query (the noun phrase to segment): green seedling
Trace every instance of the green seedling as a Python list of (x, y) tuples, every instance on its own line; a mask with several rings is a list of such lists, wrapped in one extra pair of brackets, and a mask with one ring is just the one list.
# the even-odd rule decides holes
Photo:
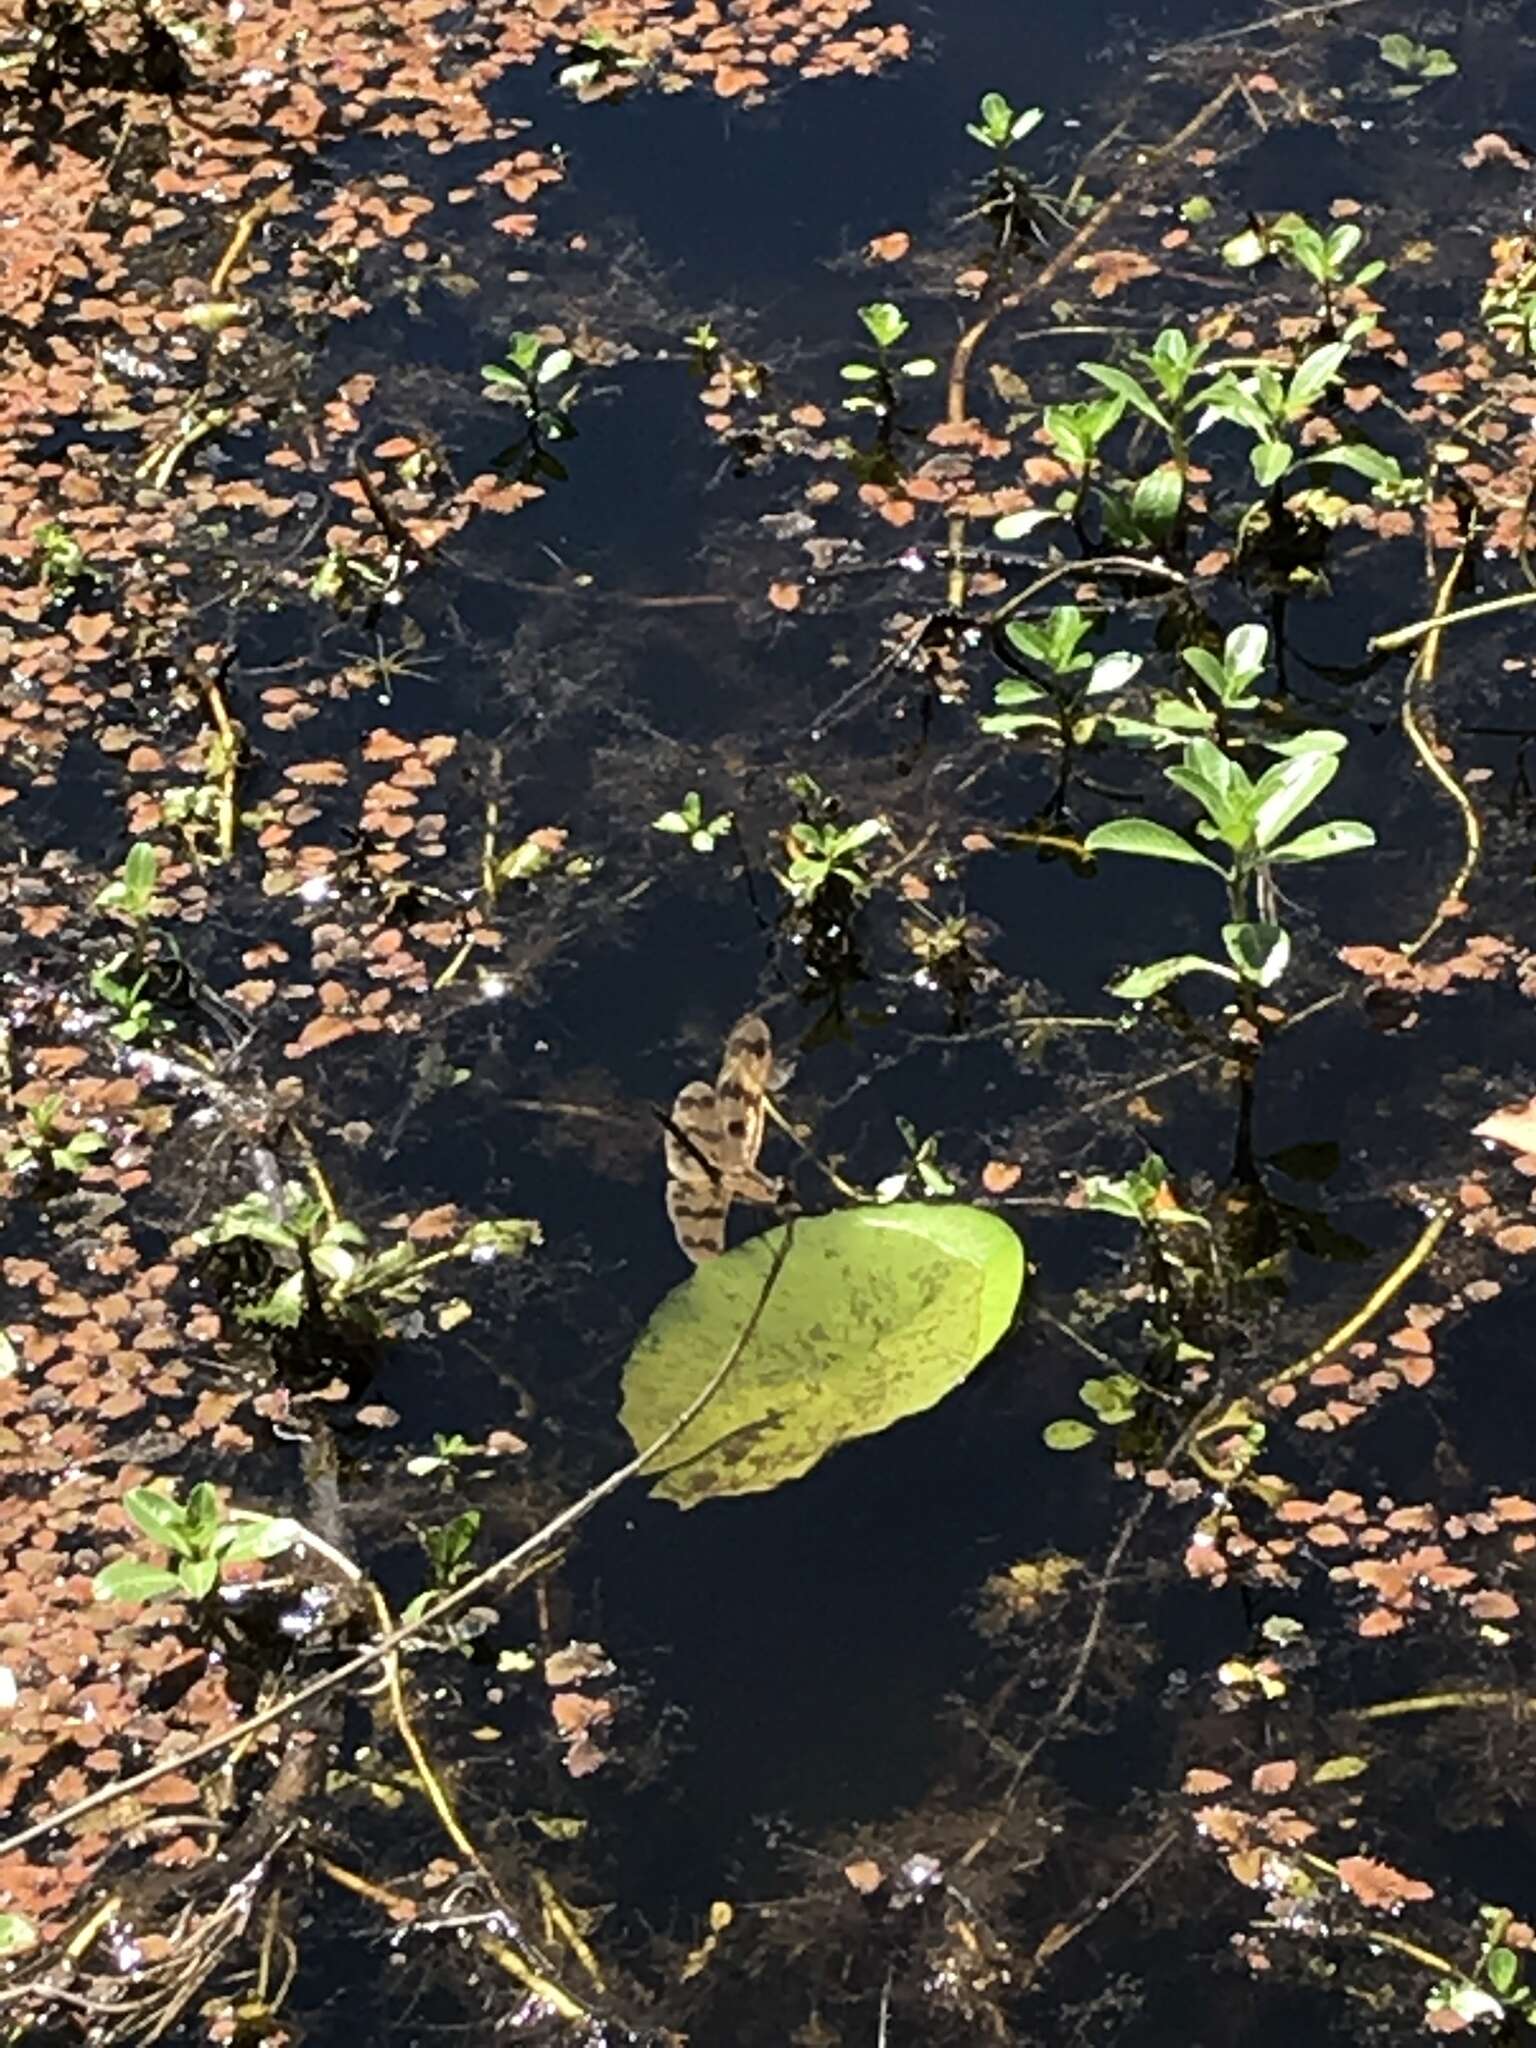
[(706, 820), (699, 791), (689, 790), (678, 809), (665, 812), (652, 821), (653, 829), (666, 833), (686, 837), (692, 849), (699, 854), (711, 854), (721, 840), (728, 836), (734, 825), (734, 813), (726, 811)]
[(1105, 714), (1105, 705), (1094, 706), (1093, 699), (1111, 700), (1135, 678), (1143, 665), (1141, 656), (1123, 651), (1096, 655), (1083, 644), (1098, 622), (1073, 605), (1055, 607), (1041, 622), (1011, 621), (1004, 630), (1008, 645), (1035, 675), (1004, 678), (993, 691), (997, 711), (980, 719), (981, 730), (1011, 738), (1030, 732), (1050, 734), (1066, 761), (1073, 749), (1091, 743)]
[(530, 475), (541, 474), (562, 482), (568, 476), (563, 464), (549, 452), (549, 444), (573, 439), (577, 433), (570, 414), (578, 389), (576, 382), (565, 383), (577, 360), (568, 346), (546, 343), (535, 333), (520, 331), (511, 334), (503, 362), (481, 365), (489, 397), (515, 408), (522, 416), (529, 458), (526, 466)]
[(362, 1230), (300, 1184), (289, 1182), (278, 1187), (255, 1189), (218, 1212), (207, 1226), (193, 1234), (192, 1242), (205, 1249), (225, 1248), (242, 1254), (245, 1271), (235, 1287), (238, 1318), (255, 1325), (294, 1331), (307, 1321), (323, 1325), (349, 1322), (373, 1329), (388, 1327), (387, 1310), (407, 1308), (421, 1298), (427, 1273), (450, 1260), (518, 1256), (539, 1239), (536, 1225), (519, 1219), (487, 1220), (470, 1224), (449, 1246), (426, 1252), (406, 1240), (372, 1251)]
[(64, 1101), (63, 1093), (53, 1093), (27, 1110), (14, 1142), (4, 1155), (4, 1166), (13, 1171), (35, 1171), (62, 1177), (76, 1177), (109, 1145), (108, 1137), (102, 1131), (87, 1127), (66, 1135), (57, 1128)]
[(966, 133), (1001, 160), (1010, 149), (1034, 131), (1044, 119), (1044, 111), (1040, 106), (1017, 111), (1001, 93), (989, 92), (981, 97), (978, 122), (967, 123)]
[(428, 1561), (432, 1582), (411, 1600), (403, 1610), (402, 1621), (413, 1622), (442, 1595), (470, 1574), (469, 1556), (480, 1531), (482, 1516), (478, 1509), (466, 1509), (446, 1523), (425, 1527), (417, 1532)]
[[(1344, 289), (1365, 290), (1385, 273), (1386, 262), (1375, 258), (1351, 274), (1349, 263), (1365, 239), (1360, 225), (1349, 220), (1324, 230), (1297, 213), (1287, 212), (1262, 225), (1251, 225), (1223, 244), (1222, 257), (1233, 268), (1249, 268), (1268, 257), (1276, 257), (1309, 277), (1321, 290), (1323, 324), (1330, 333), (1334, 331), (1337, 297)], [(1345, 329), (1343, 339), (1352, 342), (1375, 325), (1375, 315), (1361, 312)]]
[(170, 1492), (145, 1486), (128, 1490), (123, 1505), (136, 1526), (169, 1560), (160, 1566), (134, 1558), (119, 1559), (97, 1575), (92, 1585), (96, 1599), (146, 1602), (176, 1597), (202, 1602), (217, 1588), (224, 1566), (256, 1558), (271, 1558), (290, 1548), (302, 1531), (287, 1518), (231, 1513), (221, 1509), (215, 1488), (206, 1481), (193, 1486), (184, 1505)]
[(1267, 912), (1273, 899), (1271, 867), (1311, 863), (1375, 845), (1371, 827), (1357, 820), (1337, 820), (1313, 826), (1288, 839), (1283, 836), (1335, 778), (1344, 741), (1337, 733), (1305, 733), (1285, 743), (1282, 757), (1257, 780), (1209, 739), (1195, 739), (1184, 747), (1181, 762), (1164, 770), (1166, 781), (1194, 800), (1202, 813), (1195, 834), (1224, 852), (1225, 860), (1214, 858), (1172, 828), (1145, 818), (1123, 818), (1101, 825), (1088, 834), (1084, 847), (1092, 854), (1114, 852), (1203, 867), (1220, 876), (1226, 885), (1229, 915), (1221, 930), (1226, 963), (1196, 953), (1171, 956), (1140, 967), (1110, 986), (1111, 992), (1131, 1001), (1147, 1000), (1190, 973), (1212, 974), (1252, 991), (1273, 987), (1289, 964), (1292, 940), (1271, 915), (1254, 915), (1255, 900)]
[(901, 1199), (915, 1181), (923, 1196), (935, 1199), (950, 1199), (956, 1194), (956, 1184), (938, 1163), (939, 1134), (931, 1134), (919, 1140), (915, 1126), (907, 1118), (896, 1118), (896, 1125), (908, 1157), (902, 1167), (876, 1184), (875, 1197), (879, 1203), (890, 1203)]
[(1403, 33), (1392, 33), (1379, 38), (1377, 46), (1378, 54), (1383, 63), (1402, 76), (1399, 81), (1388, 88), (1389, 98), (1404, 99), (1417, 95), (1428, 83), (1455, 75), (1459, 68), (1455, 59), (1446, 48), (1428, 46)]
[(916, 356), (897, 363), (891, 353), (910, 330), (910, 322), (897, 306), (889, 302), (877, 302), (858, 308), (858, 316), (876, 351), (873, 359), (859, 358), (842, 363), (839, 374), (844, 382), (860, 388), (843, 402), (848, 411), (866, 410), (888, 419), (898, 405), (898, 379), (921, 380), (937, 374), (938, 362), (930, 356)]
[(152, 917), (159, 870), (159, 856), (155, 846), (146, 842), (136, 842), (130, 849), (117, 875), (97, 892), (94, 901), (96, 907), (107, 910), (139, 929)]
[(33, 531), (33, 573), (44, 582), (55, 597), (69, 597), (79, 585), (93, 578), (83, 548), (69, 529), (57, 521), (46, 521)]
[(1350, 350), (1347, 341), (1335, 341), (1312, 350), (1287, 378), (1274, 364), (1260, 363), (1244, 376), (1229, 368), (1209, 384), (1202, 395), (1203, 413), (1196, 432), (1203, 432), (1219, 422), (1234, 424), (1254, 436), (1249, 462), (1258, 483), (1273, 491), (1299, 460), (1330, 462), (1353, 467), (1352, 450), (1338, 448), (1309, 450), (1299, 458), (1289, 436), (1310, 417), (1338, 378)]
[(1189, 463), (1190, 415), (1195, 403), (1194, 385), (1209, 351), (1209, 343), (1191, 341), (1176, 327), (1160, 330), (1150, 350), (1132, 352), (1130, 360), (1136, 371), (1122, 365), (1082, 362), (1079, 369), (1150, 422), (1166, 439), (1174, 470), (1173, 483), (1154, 484), (1152, 480), (1165, 473), (1154, 470), (1137, 485), (1137, 493), (1144, 494), (1145, 503), (1138, 508), (1133, 497), (1132, 509), (1153, 539), (1159, 537), (1151, 521), (1164, 532), (1172, 526), (1182, 503), (1184, 479)]
[(842, 884), (856, 899), (865, 896), (874, 885), (864, 851), (890, 830), (884, 821), (871, 817), (849, 827), (799, 820), (788, 829), (785, 840), (790, 865), (781, 880), (795, 902), (804, 905), (813, 901), (834, 883)]
[(113, 1020), (109, 1027), (112, 1036), (128, 1044), (141, 1044), (165, 1035), (170, 1029), (169, 1022), (156, 1009), (148, 991), (153, 978), (152, 969), (135, 965), (139, 955), (135, 948), (123, 948), (110, 961), (94, 968), (89, 979), (92, 992), (113, 1011)]
[(1059, 496), (1057, 509), (1080, 530), (1090, 485), (1104, 443), (1123, 417), (1126, 402), (1120, 395), (1111, 394), (1092, 400), (1045, 407), (1043, 423), (1052, 440), (1054, 454), (1072, 474), (1073, 484)]

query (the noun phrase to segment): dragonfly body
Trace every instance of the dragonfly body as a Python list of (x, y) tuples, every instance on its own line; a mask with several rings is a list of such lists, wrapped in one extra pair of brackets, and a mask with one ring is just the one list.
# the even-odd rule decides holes
[(724, 1250), (727, 1214), (734, 1199), (770, 1205), (780, 1199), (780, 1184), (756, 1168), (766, 1122), (766, 1094), (774, 1071), (772, 1038), (763, 1019), (753, 1014), (740, 1019), (729, 1034), (716, 1080), (691, 1080), (676, 1097), (666, 1129), (667, 1211), (682, 1251), (696, 1263)]

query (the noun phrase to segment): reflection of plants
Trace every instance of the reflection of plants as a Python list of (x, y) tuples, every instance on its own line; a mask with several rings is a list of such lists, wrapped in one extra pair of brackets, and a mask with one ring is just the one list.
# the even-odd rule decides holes
[(168, 1492), (146, 1486), (128, 1490), (123, 1505), (138, 1529), (173, 1561), (161, 1567), (132, 1557), (119, 1559), (97, 1575), (92, 1589), (98, 1599), (146, 1602), (173, 1596), (200, 1602), (215, 1590), (225, 1564), (276, 1556), (291, 1546), (299, 1531), (285, 1518), (223, 1513), (213, 1484), (202, 1482), (193, 1487), (184, 1505)]
[(388, 1311), (408, 1307), (421, 1298), (427, 1273), (448, 1260), (522, 1254), (537, 1238), (537, 1226), (518, 1219), (473, 1222), (450, 1245), (425, 1253), (407, 1240), (374, 1252), (359, 1226), (336, 1214), (330, 1203), (296, 1183), (287, 1183), (280, 1192), (254, 1190), (223, 1209), (191, 1239), (198, 1246), (235, 1255), (240, 1263), (232, 1275), (238, 1315), (245, 1322), (291, 1331), (305, 1324), (353, 1324), (372, 1331), (387, 1327)]
[(59, 1130), (58, 1121), (64, 1102), (63, 1094), (55, 1092), (26, 1110), (14, 1142), (4, 1154), (4, 1166), (13, 1171), (34, 1171), (61, 1177), (75, 1177), (85, 1170), (91, 1159), (107, 1147), (109, 1141), (104, 1132), (87, 1127), (66, 1135)]
[(673, 835), (686, 836), (692, 849), (699, 854), (712, 853), (720, 841), (730, 833), (734, 822), (733, 813), (726, 811), (706, 820), (699, 791), (689, 790), (678, 809), (664, 812), (652, 821), (653, 829)]
[(1225, 851), (1225, 865), (1169, 827), (1141, 817), (1113, 820), (1092, 830), (1084, 843), (1089, 853), (1116, 852), (1205, 867), (1223, 878), (1227, 889), (1228, 917), (1221, 934), (1229, 965), (1194, 953), (1170, 956), (1135, 970), (1113, 985), (1111, 991), (1129, 1000), (1149, 999), (1188, 973), (1211, 973), (1252, 991), (1270, 987), (1284, 973), (1292, 951), (1289, 935), (1273, 918), (1272, 866), (1310, 863), (1375, 844), (1373, 831), (1361, 821), (1341, 820), (1315, 825), (1288, 840), (1283, 836), (1337, 775), (1343, 740), (1336, 734), (1317, 731), (1284, 743), (1283, 757), (1255, 781), (1242, 766), (1209, 740), (1197, 739), (1186, 745), (1180, 762), (1164, 771), (1167, 782), (1194, 800), (1203, 814), (1195, 824), (1196, 835)]
[[(1149, 1152), (1140, 1165), (1124, 1176), (1091, 1175), (1083, 1182), (1081, 1207), (1130, 1220), (1140, 1228), (1149, 1261), (1159, 1281), (1158, 1294), (1168, 1295), (1167, 1281), (1190, 1269), (1179, 1247), (1180, 1235), (1192, 1228), (1209, 1233), (1207, 1219), (1180, 1203), (1163, 1159)], [(1163, 1401), (1165, 1396), (1147, 1382), (1124, 1370), (1114, 1369), (1080, 1383), (1077, 1398), (1096, 1420), (1092, 1423), (1075, 1416), (1058, 1419), (1045, 1427), (1042, 1438), (1049, 1448), (1066, 1452), (1082, 1448), (1095, 1440), (1101, 1428), (1121, 1428), (1135, 1421), (1149, 1402)], [(1174, 1363), (1181, 1366), (1206, 1355), (1168, 1333)]]

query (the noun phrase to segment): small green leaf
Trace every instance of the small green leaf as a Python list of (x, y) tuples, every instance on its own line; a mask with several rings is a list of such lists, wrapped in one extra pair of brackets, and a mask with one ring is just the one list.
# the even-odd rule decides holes
[(1376, 484), (1403, 482), (1403, 473), (1397, 458), (1363, 443), (1343, 443), (1331, 446), (1306, 450), (1306, 461), (1347, 469), (1361, 475)]
[(221, 1556), (230, 1562), (272, 1558), (291, 1548), (302, 1534), (300, 1525), (286, 1517), (272, 1516), (229, 1524), (221, 1531), (219, 1547)]
[(181, 1588), (176, 1574), (132, 1558), (124, 1558), (113, 1563), (97, 1574), (93, 1582), (93, 1594), (98, 1600), (145, 1603), (179, 1595)]
[(1260, 778), (1253, 792), (1252, 839), (1261, 850), (1270, 847), (1333, 780), (1341, 762), (1337, 753), (1312, 751), (1280, 761)]
[(1351, 851), (1368, 849), (1376, 844), (1376, 835), (1369, 825), (1357, 820), (1337, 820), (1311, 828), (1283, 846), (1270, 849), (1265, 857), (1270, 861), (1298, 863), (1323, 859)]
[(1225, 696), (1226, 674), (1222, 660), (1207, 648), (1196, 646), (1181, 650), (1181, 660), (1219, 701)]
[(1256, 229), (1249, 228), (1241, 231), (1226, 242), (1221, 249), (1222, 260), (1232, 268), (1250, 268), (1262, 261), (1269, 252), (1268, 246), (1262, 234)]
[(1140, 655), (1123, 651), (1107, 653), (1095, 663), (1085, 688), (1087, 695), (1107, 694), (1125, 688), (1141, 670), (1144, 661)]
[(1243, 978), (1263, 988), (1270, 988), (1284, 973), (1291, 957), (1290, 935), (1278, 923), (1226, 923), (1222, 928), (1223, 941), (1229, 956)]
[(1256, 479), (1263, 488), (1272, 488), (1287, 474), (1292, 462), (1292, 451), (1285, 442), (1261, 441), (1250, 450), (1250, 464)]
[(1173, 528), (1183, 502), (1184, 479), (1180, 470), (1172, 464), (1166, 464), (1139, 479), (1132, 494), (1131, 505), (1132, 515), (1139, 527), (1154, 539), (1161, 540)]
[(1165, 433), (1170, 430), (1168, 419), (1153, 397), (1135, 376), (1118, 366), (1094, 363), (1081, 363), (1078, 368), (1106, 389), (1149, 419)]
[(36, 1925), (22, 1914), (13, 1912), (0, 1912), (0, 1958), (22, 1954), (36, 1947), (40, 1939)]
[(155, 1543), (181, 1557), (191, 1557), (194, 1553), (194, 1545), (187, 1531), (184, 1510), (174, 1499), (149, 1487), (137, 1487), (129, 1490), (124, 1498), (125, 1509), (138, 1528)]
[(1295, 371), (1286, 394), (1286, 413), (1292, 420), (1309, 410), (1325, 393), (1328, 387), (1336, 378), (1349, 353), (1349, 343), (1335, 341), (1312, 351)]
[(553, 348), (538, 365), (535, 381), (541, 385), (549, 383), (563, 376), (572, 368), (575, 358), (568, 348)]
[(1042, 1433), (1042, 1440), (1048, 1448), (1058, 1451), (1074, 1451), (1084, 1447), (1096, 1439), (1098, 1432), (1093, 1426), (1074, 1418), (1062, 1418), (1046, 1426)]
[(1174, 982), (1190, 973), (1209, 973), (1233, 982), (1240, 978), (1233, 970), (1204, 956), (1186, 954), (1164, 958), (1136, 969), (1109, 985), (1109, 992), (1127, 1001), (1144, 1001), (1160, 993)]
[(1193, 847), (1171, 828), (1148, 819), (1125, 818), (1109, 821), (1093, 829), (1083, 843), (1089, 853), (1111, 852), (1156, 858), (1204, 867), (1219, 874), (1223, 872), (1216, 863)]
[(1518, 1955), (1507, 1947), (1500, 1946), (1492, 1949), (1484, 1960), (1484, 1972), (1491, 1989), (1502, 1998), (1507, 1998), (1517, 1985), (1520, 1974), (1520, 1963)]
[(198, 1557), (184, 1560), (179, 1566), (177, 1575), (181, 1588), (189, 1599), (198, 1600), (206, 1598), (218, 1582), (220, 1566), (217, 1559), (212, 1557)]
[(1407, 71), (1414, 69), (1422, 47), (1406, 34), (1393, 32), (1378, 39), (1378, 53), (1383, 61), (1394, 68)]
[(1345, 1754), (1325, 1760), (1318, 1765), (1312, 1776), (1311, 1782), (1315, 1785), (1344, 1782), (1364, 1774), (1370, 1767), (1368, 1759), (1357, 1755)]
[(852, 383), (869, 383), (877, 380), (880, 373), (875, 366), (857, 361), (852, 361), (841, 366), (839, 374), (843, 380)]
[(188, 1497), (185, 1510), (184, 1526), (187, 1536), (197, 1550), (205, 1550), (211, 1542), (219, 1521), (219, 1508), (217, 1492), (211, 1482), (201, 1481), (193, 1487)]
[(1223, 656), (1223, 664), (1229, 676), (1240, 677), (1244, 683), (1252, 682), (1263, 670), (1267, 659), (1269, 636), (1266, 626), (1249, 622), (1233, 628), (1226, 637)]
[(1318, 1786), (1338, 1786), (1353, 1778), (1358, 1778), (1370, 1769), (1370, 1761), (1364, 1757), (1328, 1757), (1313, 1771), (1313, 1785)]
[(1130, 1375), (1112, 1374), (1103, 1378), (1091, 1378), (1082, 1382), (1078, 1390), (1080, 1401), (1094, 1413), (1100, 1423), (1112, 1427), (1126, 1423), (1134, 1418), (1141, 1389)]
[(897, 306), (889, 302), (876, 302), (858, 309), (858, 317), (873, 340), (882, 349), (891, 347), (907, 332), (910, 323)]

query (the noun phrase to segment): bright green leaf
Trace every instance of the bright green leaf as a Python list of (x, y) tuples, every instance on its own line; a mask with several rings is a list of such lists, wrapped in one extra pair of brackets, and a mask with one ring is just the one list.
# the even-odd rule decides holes
[(1098, 1433), (1094, 1427), (1078, 1419), (1064, 1418), (1051, 1423), (1042, 1431), (1042, 1439), (1048, 1448), (1059, 1451), (1071, 1451), (1079, 1449), (1094, 1441)]
[(1221, 874), (1219, 866), (1168, 827), (1148, 819), (1125, 818), (1109, 821), (1091, 830), (1084, 842), (1085, 850), (1091, 853), (1111, 852), (1137, 855), (1201, 866)]
[(40, 1938), (36, 1926), (22, 1914), (13, 1912), (0, 1912), (0, 1957), (19, 1955), (36, 1947)]
[(886, 1207), (850, 1209), (776, 1228), (703, 1265), (660, 1304), (626, 1364), (621, 1422), (638, 1448), (650, 1443), (686, 1408), (738, 1341), (756, 1309), (775, 1249), (792, 1230), (788, 1253), (752, 1335), (711, 1403), (658, 1458), (656, 1495), (687, 1507), (714, 1496), (764, 1491), (802, 1475), (844, 1440), (878, 1432), (932, 1406), (962, 1382), (999, 1341), (1012, 1320), (1026, 1276), (1023, 1245), (1002, 1217), (971, 1207), (900, 1203)]
[(113, 1563), (97, 1574), (93, 1584), (93, 1593), (97, 1600), (144, 1603), (180, 1595), (181, 1587), (176, 1574), (132, 1558), (124, 1558)]
[(1344, 1782), (1364, 1774), (1370, 1767), (1368, 1759), (1357, 1755), (1345, 1754), (1325, 1760), (1318, 1765), (1312, 1775), (1311, 1782), (1315, 1785)]
[(220, 1567), (217, 1559), (212, 1557), (200, 1557), (183, 1560), (179, 1566), (177, 1575), (181, 1588), (187, 1597), (194, 1600), (204, 1599), (213, 1589), (218, 1581)]
[(1133, 970), (1109, 986), (1109, 992), (1127, 1001), (1145, 1001), (1160, 993), (1179, 979), (1190, 973), (1209, 973), (1235, 983), (1239, 977), (1229, 967), (1200, 955), (1186, 954), (1163, 958)]
[(1314, 827), (1299, 835), (1284, 846), (1271, 848), (1266, 857), (1271, 862), (1303, 862), (1323, 859), (1351, 851), (1368, 849), (1376, 844), (1376, 837), (1370, 825), (1354, 820), (1337, 820)]
[(194, 1545), (187, 1530), (184, 1510), (175, 1500), (151, 1488), (142, 1486), (130, 1489), (124, 1497), (124, 1506), (137, 1527), (156, 1544), (182, 1557), (194, 1555)]

